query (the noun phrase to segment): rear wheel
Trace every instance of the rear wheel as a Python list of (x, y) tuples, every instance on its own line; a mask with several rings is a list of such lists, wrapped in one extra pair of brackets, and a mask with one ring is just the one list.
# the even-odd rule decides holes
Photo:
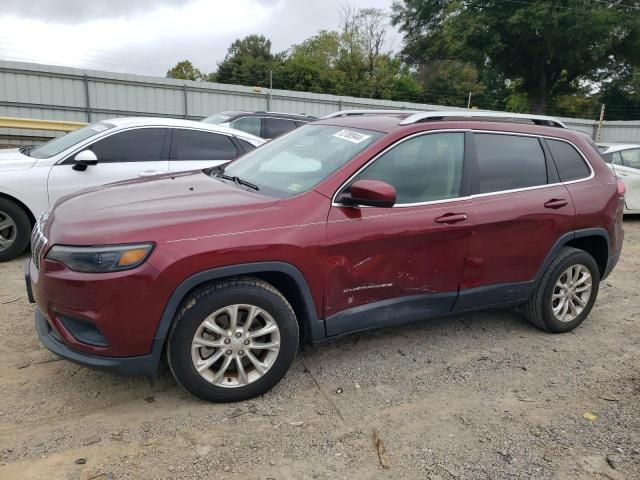
[(536, 289), (532, 297), (526, 305), (524, 311), (529, 322), (540, 328), (551, 332), (560, 333), (572, 330), (582, 323), (590, 312), (596, 299), (599, 287), (600, 277), (598, 266), (593, 257), (585, 251), (565, 246), (549, 266)]
[(0, 198), (0, 261), (8, 261), (16, 258), (24, 251), (29, 242), (31, 227), (31, 223), (27, 214), (22, 208), (12, 201), (4, 198)]
[(177, 381), (185, 390), (202, 399), (217, 402), (239, 401), (257, 396), (272, 388), (287, 372), (295, 356), (298, 345), (298, 325), (292, 308), (283, 296), (272, 285), (257, 279), (247, 278), (216, 283), (197, 291), (186, 300), (173, 325), (168, 341), (167, 356), (170, 368)]

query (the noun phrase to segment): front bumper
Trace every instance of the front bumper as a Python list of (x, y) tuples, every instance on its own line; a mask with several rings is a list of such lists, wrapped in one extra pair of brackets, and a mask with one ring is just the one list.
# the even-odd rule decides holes
[(159, 366), (159, 357), (153, 353), (148, 355), (133, 357), (108, 357), (93, 355), (87, 353), (75, 351), (59, 340), (39, 309), (36, 309), (35, 316), (35, 323), (37, 334), (42, 345), (52, 352), (61, 357), (84, 366), (124, 376), (152, 376), (156, 374)]
[[(30, 260), (24, 264), (24, 278), (28, 298), (31, 303), (36, 303), (35, 321), (36, 331), (40, 341), (47, 349), (63, 358), (88, 367), (126, 376), (149, 376), (158, 373), (165, 338), (154, 338), (159, 314), (152, 313), (144, 319), (134, 305), (129, 307), (132, 318), (114, 312), (113, 304), (121, 305), (122, 301), (118, 302), (131, 287), (131, 281), (121, 278), (109, 280), (104, 277), (104, 286), (111, 288), (99, 290), (83, 281), (65, 278), (71, 276), (73, 272), (48, 272), (36, 269)], [(62, 315), (70, 308), (80, 309), (88, 319), (95, 320), (95, 324), (108, 332), (115, 344), (99, 346), (83, 342), (81, 336), (64, 324)], [(121, 346), (134, 343), (135, 338), (131, 338), (134, 327), (139, 327), (144, 336), (138, 335), (137, 343), (140, 347), (127, 351)], [(154, 309), (143, 300), (142, 304), (148, 312)], [(157, 293), (149, 288), (148, 292), (150, 299)], [(138, 294), (138, 299), (145, 294)]]

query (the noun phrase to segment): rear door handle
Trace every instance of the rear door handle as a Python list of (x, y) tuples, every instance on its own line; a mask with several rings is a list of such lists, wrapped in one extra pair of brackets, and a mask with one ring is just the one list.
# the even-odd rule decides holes
[(468, 215), (461, 213), (448, 213), (439, 217), (434, 220), (437, 223), (452, 224), (468, 220)]
[(545, 208), (554, 209), (558, 209), (568, 205), (568, 201), (564, 199), (552, 199), (543, 204)]
[(138, 173), (138, 176), (141, 177), (152, 177), (157, 176), (163, 173), (163, 172), (152, 170), (145, 170), (147, 171), (142, 171)]

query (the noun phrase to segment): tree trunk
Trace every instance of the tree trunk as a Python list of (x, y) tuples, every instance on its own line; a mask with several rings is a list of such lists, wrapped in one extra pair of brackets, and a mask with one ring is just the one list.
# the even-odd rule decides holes
[(545, 114), (546, 112), (548, 96), (545, 79), (541, 79), (536, 86), (528, 91), (529, 108), (532, 114)]

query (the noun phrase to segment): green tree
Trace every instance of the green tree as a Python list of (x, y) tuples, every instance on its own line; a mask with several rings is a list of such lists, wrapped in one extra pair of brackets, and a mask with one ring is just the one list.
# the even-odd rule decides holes
[(184, 60), (179, 62), (173, 67), (167, 71), (166, 78), (180, 79), (185, 80), (192, 80), (196, 81), (201, 80), (205, 80), (206, 76), (188, 60)]
[(469, 93), (473, 94), (472, 99), (474, 106), (478, 99), (479, 95), (485, 92), (486, 86), (480, 81), (477, 69), (472, 64), (453, 60), (439, 60), (419, 67), (418, 72), (418, 78), (424, 90), (423, 101), (427, 103), (450, 106), (463, 107), (467, 106)]
[(402, 59), (387, 50), (386, 35), (389, 27), (387, 15), (381, 10), (372, 8), (357, 10), (350, 7), (342, 7), (340, 31), (321, 31), (299, 44), (293, 46), (286, 52), (273, 54), (271, 40), (261, 35), (251, 35), (234, 41), (228, 49), (225, 59), (219, 63), (217, 71), (207, 76), (206, 80), (229, 84), (269, 87), (269, 73), (273, 72), (273, 88), (282, 89), (405, 101), (418, 101), (421, 97), (421, 89), (416, 80), (416, 74)]
[(342, 83), (342, 73), (335, 70), (340, 51), (340, 36), (337, 32), (329, 31), (320, 31), (314, 36), (297, 45), (292, 46), (285, 60), (276, 70), (274, 74), (274, 85), (278, 88), (319, 93), (338, 93), (341, 89), (337, 87)]
[(420, 99), (421, 90), (416, 80), (414, 72), (398, 57), (388, 52), (385, 39), (388, 27), (386, 14), (382, 10), (372, 8), (357, 10), (351, 7), (343, 7), (341, 11), (340, 31), (320, 31), (314, 36), (291, 48), (281, 64), (274, 69), (274, 86), (286, 89), (381, 99), (416, 101)]
[(282, 55), (274, 55), (271, 51), (271, 41), (261, 35), (250, 35), (242, 39), (237, 39), (231, 45), (224, 60), (218, 64), (218, 68), (213, 79), (219, 83), (269, 87), (269, 72), (275, 68), (276, 64), (282, 61)]
[(544, 114), (551, 99), (574, 93), (579, 89), (580, 81), (592, 80), (611, 68), (640, 63), (640, 2), (627, 0), (606, 2), (579, 0), (530, 0), (515, 2), (492, 0), (396, 0), (392, 7), (392, 21), (404, 34), (403, 56), (411, 63), (422, 68), (444, 59), (472, 63), (478, 70), (493, 69), (503, 77), (505, 84), (517, 87), (518, 92), (526, 94), (530, 111)]
[(640, 118), (640, 67), (634, 67), (625, 70), (607, 81), (599, 93), (597, 109), (599, 115), (600, 102), (606, 105), (605, 117), (610, 120), (630, 120)]

